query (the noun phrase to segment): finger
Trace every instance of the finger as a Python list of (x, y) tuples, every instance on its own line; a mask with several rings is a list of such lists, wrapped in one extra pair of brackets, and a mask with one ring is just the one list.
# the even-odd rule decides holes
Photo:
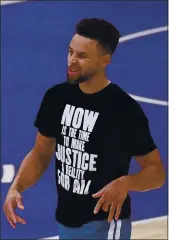
[(114, 216), (116, 207), (113, 203), (110, 208), (108, 219), (108, 222), (111, 222)]
[(19, 197), (16, 199), (17, 205), (17, 207), (22, 210), (24, 209), (24, 205), (23, 204), (22, 199), (23, 198)]
[(16, 225), (12, 222), (14, 221), (10, 220), (7, 216), (7, 219), (10, 225), (14, 228), (16, 228)]
[(21, 223), (22, 224), (26, 224), (26, 221), (22, 218), (16, 215), (16, 218), (17, 222)]
[(94, 210), (94, 214), (97, 214), (99, 211), (102, 205), (104, 204), (106, 196), (104, 195), (103, 195), (98, 202)]
[(105, 202), (102, 208), (105, 212), (108, 212), (109, 208), (110, 203), (109, 205), (108, 202)]
[(12, 221), (9, 221), (10, 224), (15, 230), (16, 226)]
[(121, 212), (122, 205), (118, 205), (116, 209), (115, 220), (118, 220), (119, 217)]
[(10, 220), (11, 221), (12, 220), (16, 225), (16, 218), (14, 213), (13, 208), (11, 204), (12, 203), (8, 203), (8, 204), (5, 208), (4, 210), (6, 215)]
[(101, 197), (105, 190), (105, 188), (102, 189), (98, 192), (92, 195), (93, 198), (96, 198)]

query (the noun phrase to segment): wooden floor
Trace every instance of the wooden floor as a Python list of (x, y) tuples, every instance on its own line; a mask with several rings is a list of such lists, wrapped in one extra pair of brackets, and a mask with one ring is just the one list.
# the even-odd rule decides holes
[(131, 239), (168, 239), (168, 225), (167, 216), (165, 217), (161, 217), (148, 220), (141, 221), (133, 223), (132, 237)]

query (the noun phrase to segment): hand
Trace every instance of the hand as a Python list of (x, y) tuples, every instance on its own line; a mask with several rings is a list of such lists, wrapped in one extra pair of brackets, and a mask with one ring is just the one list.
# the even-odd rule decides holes
[(98, 192), (92, 195), (95, 198), (100, 198), (94, 210), (94, 213), (97, 214), (101, 208), (106, 212), (110, 209), (109, 214), (108, 221), (111, 222), (115, 214), (115, 218), (117, 221), (120, 215), (122, 206), (124, 201), (127, 196), (128, 192), (128, 181), (126, 177), (122, 177), (113, 181), (108, 184)]
[(19, 223), (26, 224), (26, 221), (17, 215), (15, 214), (14, 209), (17, 207), (22, 210), (24, 209), (24, 207), (22, 201), (22, 197), (20, 193), (16, 190), (9, 190), (9, 191), (6, 197), (3, 209), (7, 217), (7, 219), (10, 224), (13, 228), (16, 228), (17, 221)]

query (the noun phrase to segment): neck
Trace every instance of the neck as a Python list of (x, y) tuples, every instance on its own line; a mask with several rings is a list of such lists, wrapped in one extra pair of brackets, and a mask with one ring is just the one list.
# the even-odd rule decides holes
[(87, 81), (85, 82), (79, 83), (79, 86), (82, 92), (83, 91), (85, 93), (90, 94), (95, 93), (105, 88), (110, 82), (107, 78), (104, 73), (102, 74), (100, 74), (93, 77)]

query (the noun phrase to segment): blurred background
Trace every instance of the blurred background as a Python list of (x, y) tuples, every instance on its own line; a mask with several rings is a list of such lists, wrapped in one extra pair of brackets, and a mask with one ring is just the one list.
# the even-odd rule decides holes
[[(10, 239), (43, 238), (57, 236), (57, 224), (54, 218), (54, 214), (57, 203), (57, 193), (55, 189), (54, 160), (39, 182), (23, 194), (25, 208), (24, 212), (17, 212), (27, 220), (27, 225), (18, 225), (16, 229), (12, 229), (6, 220), (2, 208), (6, 194), (24, 156), (30, 151), (34, 144), (36, 131), (33, 125), (38, 109), (45, 91), (55, 84), (65, 81), (66, 75), (68, 45), (75, 31), (75, 24), (83, 18), (93, 17), (102, 18), (111, 22), (118, 28), (122, 36), (120, 44), (114, 55), (112, 63), (109, 67), (107, 73), (110, 80), (118, 85), (135, 98), (141, 105), (148, 118), (152, 135), (160, 151), (165, 169), (168, 175), (167, 124), (168, 99), (167, 66), (167, 36), (168, 32), (167, 21), (167, 1), (73, 1), (42, 1), (29, 1), (10, 4), (6, 1), (1, 3), (1, 124), (1, 137), (2, 141), (1, 156), (1, 239)], [(161, 189), (143, 193), (131, 193), (132, 205), (132, 222), (148, 219), (167, 219), (168, 211), (167, 200), (167, 182)], [(130, 172), (137, 172), (139, 168), (133, 159)], [(167, 223), (163, 222), (162, 227)]]

